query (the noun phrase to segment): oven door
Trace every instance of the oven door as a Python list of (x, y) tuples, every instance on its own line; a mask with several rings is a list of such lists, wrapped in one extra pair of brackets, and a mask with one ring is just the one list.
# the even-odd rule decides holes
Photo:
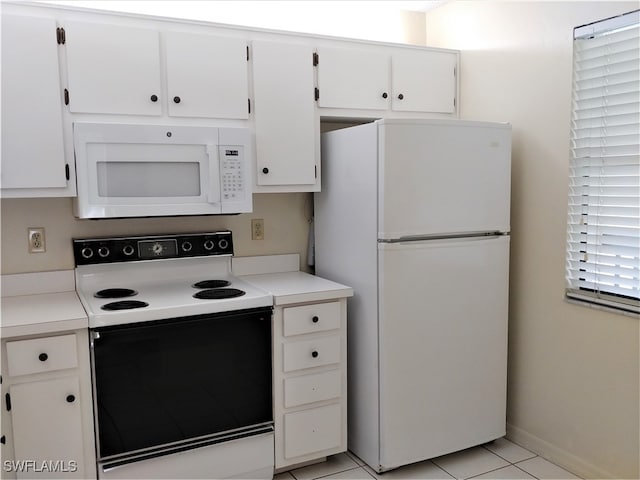
[(228, 442), (272, 431), (271, 307), (92, 329), (91, 347), (98, 462), (104, 470), (201, 447)]

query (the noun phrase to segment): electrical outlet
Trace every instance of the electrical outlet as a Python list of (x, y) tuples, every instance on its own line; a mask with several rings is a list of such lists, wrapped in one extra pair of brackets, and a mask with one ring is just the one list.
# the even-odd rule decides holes
[(33, 227), (28, 229), (28, 239), (29, 253), (42, 253), (46, 251), (45, 238), (45, 229), (42, 227)]
[(264, 240), (264, 219), (251, 219), (252, 236), (252, 240)]

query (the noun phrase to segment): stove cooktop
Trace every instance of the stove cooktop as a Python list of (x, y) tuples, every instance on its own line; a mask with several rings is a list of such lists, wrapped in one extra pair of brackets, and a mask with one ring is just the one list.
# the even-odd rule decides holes
[[(227, 249), (216, 250), (221, 240), (231, 245), (230, 232), (224, 232), (219, 236), (215, 234), (122, 238), (112, 239), (74, 240), (74, 252), (82, 258), (76, 269), (76, 289), (89, 318), (90, 328), (165, 319), (271, 306), (273, 301), (271, 295), (230, 274), (231, 256)], [(186, 242), (191, 245), (185, 256), (179, 255)], [(194, 250), (211, 253), (195, 256), (190, 253)], [(124, 255), (131, 258), (127, 261), (123, 260)], [(206, 250), (213, 244), (214, 248)]]

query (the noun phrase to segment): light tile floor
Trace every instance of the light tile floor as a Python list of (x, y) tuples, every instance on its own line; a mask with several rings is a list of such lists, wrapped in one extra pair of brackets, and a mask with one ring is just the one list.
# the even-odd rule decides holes
[(444, 456), (406, 466), (381, 474), (375, 472), (361, 460), (349, 452), (328, 457), (327, 461), (275, 475), (275, 480), (306, 480), (325, 479), (364, 480), (379, 479), (383, 480), (430, 479), (539, 479), (543, 480), (560, 479), (578, 479), (581, 478), (506, 439), (502, 438), (493, 442)]

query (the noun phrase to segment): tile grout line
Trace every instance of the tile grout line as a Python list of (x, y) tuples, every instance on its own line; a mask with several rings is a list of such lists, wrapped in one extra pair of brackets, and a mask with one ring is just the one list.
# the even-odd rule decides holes
[[(513, 462), (497, 453), (491, 450), (487, 447), (485, 445), (481, 445), (482, 447), (491, 453), (506, 461), (511, 465), (515, 465), (515, 462)], [(532, 452), (531, 451), (532, 457), (527, 458), (520, 460), (518, 460), (518, 462), (522, 462), (540, 456), (536, 454)]]
[[(355, 466), (357, 467), (346, 468), (348, 469), (341, 470), (316, 477), (312, 477), (310, 480), (316, 480), (334, 475), (361, 468), (369, 475), (370, 475), (365, 469), (358, 465)], [(376, 477), (371, 477), (374, 478)]]
[[(536, 476), (527, 471), (522, 468), (521, 468), (516, 464), (512, 464), (512, 465), (525, 473), (526, 473), (539, 480), (540, 480), (539, 477)], [(521, 460), (524, 461), (526, 460)], [(534, 456), (533, 458), (535, 458)]]

